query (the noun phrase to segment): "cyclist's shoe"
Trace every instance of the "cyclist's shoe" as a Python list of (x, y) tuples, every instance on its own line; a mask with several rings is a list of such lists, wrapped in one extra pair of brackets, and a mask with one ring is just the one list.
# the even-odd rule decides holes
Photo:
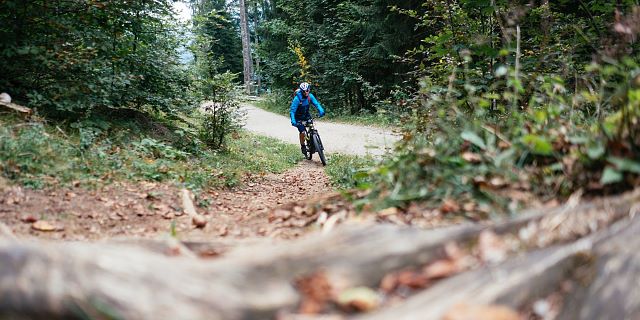
[(303, 155), (307, 156), (308, 150), (306, 145), (301, 145), (301, 151)]

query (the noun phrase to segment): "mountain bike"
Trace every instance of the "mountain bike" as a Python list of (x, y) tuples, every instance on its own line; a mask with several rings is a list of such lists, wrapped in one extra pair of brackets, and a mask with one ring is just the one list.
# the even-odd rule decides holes
[(314, 125), (312, 117), (308, 120), (302, 121), (300, 122), (305, 126), (305, 130), (306, 134), (305, 137), (307, 149), (305, 156), (306, 160), (311, 160), (313, 155), (313, 154), (317, 152), (323, 166), (326, 166), (326, 159), (324, 154), (324, 150), (321, 139), (319, 135), (317, 130)]

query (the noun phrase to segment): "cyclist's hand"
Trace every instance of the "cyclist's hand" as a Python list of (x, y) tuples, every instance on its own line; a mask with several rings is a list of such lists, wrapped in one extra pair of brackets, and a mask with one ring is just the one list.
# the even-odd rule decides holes
[(324, 111), (320, 111), (319, 113), (319, 117), (322, 117), (326, 114), (325, 113)]
[(291, 125), (295, 127), (296, 125), (297, 127), (297, 122), (295, 120), (291, 120)]

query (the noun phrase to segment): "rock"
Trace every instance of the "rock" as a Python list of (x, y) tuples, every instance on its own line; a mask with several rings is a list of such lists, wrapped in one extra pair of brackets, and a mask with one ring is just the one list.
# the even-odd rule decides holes
[(1, 93), (0, 94), (0, 102), (9, 103), (11, 103), (12, 100), (10, 95), (8, 93), (4, 92), (3, 92)]
[(198, 228), (204, 228), (206, 225), (208, 221), (202, 216), (200, 215), (194, 215), (192, 218), (192, 224)]

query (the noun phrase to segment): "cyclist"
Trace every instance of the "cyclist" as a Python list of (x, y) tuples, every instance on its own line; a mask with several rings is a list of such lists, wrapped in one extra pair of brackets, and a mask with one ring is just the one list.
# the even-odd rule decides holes
[(310, 86), (307, 82), (303, 82), (299, 85), (299, 89), (296, 92), (290, 107), (290, 111), (291, 125), (298, 129), (301, 148), (302, 153), (306, 155), (307, 151), (307, 148), (305, 144), (305, 128), (301, 121), (309, 120), (311, 116), (309, 111), (309, 107), (312, 103), (317, 109), (321, 118), (325, 115), (325, 111), (321, 104), (316, 99), (313, 94), (310, 93)]

